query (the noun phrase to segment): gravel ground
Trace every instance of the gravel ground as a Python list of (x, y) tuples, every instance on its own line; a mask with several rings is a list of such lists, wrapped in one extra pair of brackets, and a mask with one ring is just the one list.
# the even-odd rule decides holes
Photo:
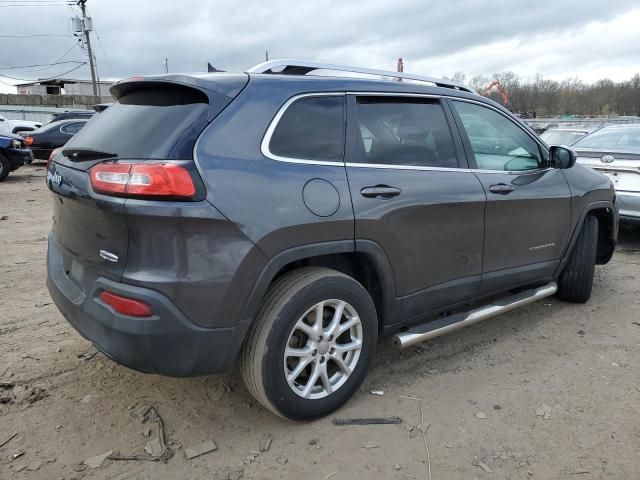
[[(587, 305), (565, 304), (554, 297), (399, 353), (387, 341), (380, 342), (376, 361), (362, 389), (335, 416), (304, 425), (283, 421), (256, 404), (242, 384), (238, 373), (189, 379), (173, 379), (133, 372), (99, 354), (68, 325), (52, 303), (44, 284), (46, 240), (51, 220), (50, 196), (44, 183), (45, 168), (33, 164), (13, 173), (0, 187), (0, 231), (0, 443), (17, 431), (17, 435), (0, 448), (0, 479), (152, 479), (162, 478), (191, 479), (411, 479), (636, 479), (640, 474), (640, 231), (622, 233), (622, 241), (611, 263), (597, 268), (593, 297)], [(85, 459), (110, 451), (124, 455), (142, 453), (146, 443), (156, 436), (157, 423), (140, 421), (140, 412), (151, 404), (164, 421), (166, 441), (176, 452), (166, 463), (137, 460), (106, 460), (95, 469), (82, 464)], [(401, 425), (334, 427), (333, 417), (395, 416), (402, 418)], [(184, 449), (212, 439), (218, 450), (187, 461)], [(260, 446), (269, 435), (274, 439), (264, 453)], [(370, 395), (370, 390), (384, 390), (384, 396)]]

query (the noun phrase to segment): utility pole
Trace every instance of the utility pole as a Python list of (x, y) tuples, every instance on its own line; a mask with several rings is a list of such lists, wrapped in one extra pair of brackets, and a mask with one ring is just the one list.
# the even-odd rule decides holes
[(268, 62), (269, 60), (269, 55), (268, 50), (265, 50), (265, 61)]
[(96, 77), (96, 69), (94, 63), (94, 58), (92, 49), (90, 41), (90, 32), (92, 28), (92, 24), (91, 19), (88, 19), (86, 15), (86, 0), (78, 0), (77, 4), (78, 4), (81, 9), (82, 15), (82, 29), (84, 34), (88, 52), (94, 96), (98, 96), (98, 91)]
[(168, 58), (165, 58), (163, 62), (164, 67), (165, 69), (165, 73), (169, 74), (168, 62)]

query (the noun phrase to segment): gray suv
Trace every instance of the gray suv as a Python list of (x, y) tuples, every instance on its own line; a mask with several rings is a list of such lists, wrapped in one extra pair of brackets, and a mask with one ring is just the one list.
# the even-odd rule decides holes
[[(46, 182), (53, 193), (54, 213), (48, 248), (48, 288), (57, 306), (72, 326), (107, 356), (133, 369), (171, 376), (203, 375), (228, 370), (237, 362), (249, 390), (265, 407), (284, 417), (297, 420), (316, 418), (334, 411), (354, 394), (366, 375), (379, 335), (389, 335), (400, 349), (555, 293), (567, 301), (586, 302), (590, 296), (595, 264), (608, 263), (615, 246), (618, 223), (614, 189), (609, 178), (575, 163), (575, 153), (564, 147), (549, 147), (507, 110), (458, 83), (408, 74), (293, 61), (272, 61), (240, 74), (172, 75), (126, 79), (111, 88), (117, 102), (89, 122), (50, 162)], [(343, 76), (326, 76), (335, 69)]]

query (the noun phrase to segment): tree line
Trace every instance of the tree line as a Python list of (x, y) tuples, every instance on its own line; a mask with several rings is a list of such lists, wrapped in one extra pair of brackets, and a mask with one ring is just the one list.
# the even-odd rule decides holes
[[(533, 114), (539, 117), (548, 116), (576, 115), (585, 116), (640, 116), (640, 74), (635, 74), (629, 81), (615, 82), (609, 79), (599, 80), (592, 84), (588, 84), (575, 77), (560, 81), (545, 79), (539, 75), (532, 81), (524, 81), (512, 72), (501, 72), (490, 76), (477, 75), (467, 80), (464, 72), (457, 72), (451, 79), (466, 83), (481, 94), (493, 79), (502, 84), (509, 98), (509, 105), (505, 105), (512, 111)], [(485, 95), (502, 104), (505, 103), (495, 88)]]

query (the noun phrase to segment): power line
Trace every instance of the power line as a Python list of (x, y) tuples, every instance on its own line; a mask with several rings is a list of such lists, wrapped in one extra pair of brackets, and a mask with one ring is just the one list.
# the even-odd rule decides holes
[(59, 78), (78, 69), (87, 64), (87, 62), (84, 62), (71, 69), (51, 77), (42, 79), (31, 79), (19, 78), (6, 75), (0, 73), (0, 77), (7, 78), (13, 80), (32, 82), (33, 81), (43, 82)]
[(86, 62), (78, 61), (64, 61), (62, 62), (58, 62), (42, 64), (37, 64), (22, 66), (20, 66), (0, 67), (0, 70), (24, 69), (35, 67), (46, 66), (53, 66), (57, 65), (73, 63), (76, 64), (86, 64)]
[(10, 35), (0, 35), (0, 38), (22, 38), (43, 37), (73, 37), (73, 35), (69, 34), (14, 34)]

